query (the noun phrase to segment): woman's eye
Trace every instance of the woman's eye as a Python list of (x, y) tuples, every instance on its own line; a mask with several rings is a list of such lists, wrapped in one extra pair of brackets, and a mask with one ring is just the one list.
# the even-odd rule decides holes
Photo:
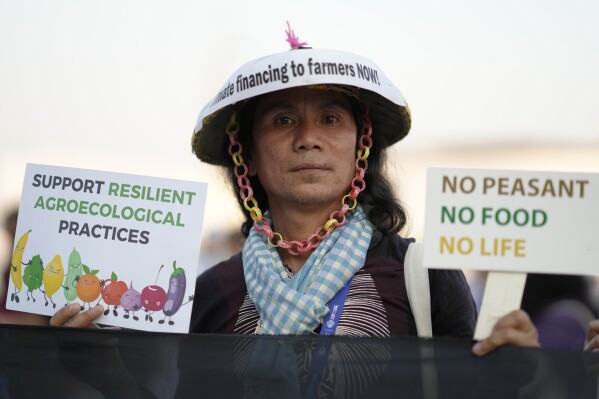
[(333, 124), (338, 121), (338, 118), (336, 116), (332, 115), (326, 115), (328, 116), (324, 116), (323, 121), (327, 124)]
[(275, 123), (278, 125), (287, 125), (293, 122), (291, 118), (286, 116), (282, 116), (275, 119)]

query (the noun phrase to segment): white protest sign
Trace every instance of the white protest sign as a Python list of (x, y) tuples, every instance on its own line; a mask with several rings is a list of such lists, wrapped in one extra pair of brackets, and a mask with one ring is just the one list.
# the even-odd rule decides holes
[(591, 275), (599, 273), (599, 174), (467, 169), (452, 169), (432, 168), (428, 170), (426, 210), (424, 264), (430, 268), (452, 268), (498, 271)]
[(7, 309), (49, 315), (71, 302), (79, 302), (85, 309), (101, 303), (107, 311), (97, 322), (111, 325), (151, 331), (188, 332), (199, 257), (199, 249), (207, 186), (203, 183), (125, 174), (34, 164), (27, 164), (21, 200), (7, 296)]
[(565, 274), (596, 274), (599, 269), (596, 259), (599, 252), (599, 175), (595, 174), (493, 170), (449, 169), (432, 168), (428, 170), (424, 262), (429, 268), (465, 268), (489, 271), (474, 338), (478, 340), (488, 337), (496, 321), (508, 312), (519, 308), (526, 280), (526, 272)]

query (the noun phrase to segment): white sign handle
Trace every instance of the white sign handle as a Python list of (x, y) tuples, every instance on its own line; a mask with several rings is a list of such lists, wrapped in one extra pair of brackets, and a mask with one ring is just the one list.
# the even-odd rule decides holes
[(481, 340), (486, 338), (490, 335), (493, 328), (498, 319), (514, 310), (520, 309), (521, 302), (527, 277), (527, 273), (519, 272), (489, 272), (487, 278), (484, 293), (478, 318), (473, 338), (476, 340)]

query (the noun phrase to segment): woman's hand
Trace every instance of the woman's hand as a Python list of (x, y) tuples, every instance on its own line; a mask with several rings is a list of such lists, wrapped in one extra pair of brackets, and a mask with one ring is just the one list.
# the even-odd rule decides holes
[[(527, 314), (521, 310), (515, 310), (504, 316), (497, 321), (489, 337), (476, 343), (472, 348), (472, 352), (479, 357), (487, 354), (499, 347), (505, 345), (514, 345), (532, 347), (539, 347), (538, 336), (538, 332)], [(597, 331), (599, 335), (599, 324)]]
[(587, 351), (595, 351), (593, 352), (599, 351), (599, 320), (593, 320), (589, 323), (587, 333), (587, 337), (586, 337), (584, 350)]
[(98, 328), (94, 322), (96, 319), (103, 315), (104, 308), (100, 305), (99, 305), (82, 312), (80, 309), (80, 304), (76, 303), (71, 303), (56, 312), (49, 321), (50, 326), (57, 327), (91, 328)]

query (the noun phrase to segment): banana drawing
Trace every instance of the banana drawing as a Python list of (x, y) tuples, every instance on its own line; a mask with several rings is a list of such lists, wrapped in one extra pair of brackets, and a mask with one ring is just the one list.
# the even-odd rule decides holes
[(15, 287), (15, 292), (11, 294), (11, 301), (19, 302), (18, 294), (21, 290), (23, 281), (21, 272), (22, 260), (25, 247), (31, 230), (29, 230), (21, 236), (16, 245), (14, 249), (11, 261), (10, 273), (11, 279)]
[(43, 272), (43, 283), (45, 291), (46, 302), (45, 305), (48, 306), (48, 299), (52, 304), (55, 309), (56, 305), (53, 301), (51, 297), (61, 288), (64, 278), (64, 270), (61, 259), (60, 255), (56, 255), (50, 262), (46, 267)]

